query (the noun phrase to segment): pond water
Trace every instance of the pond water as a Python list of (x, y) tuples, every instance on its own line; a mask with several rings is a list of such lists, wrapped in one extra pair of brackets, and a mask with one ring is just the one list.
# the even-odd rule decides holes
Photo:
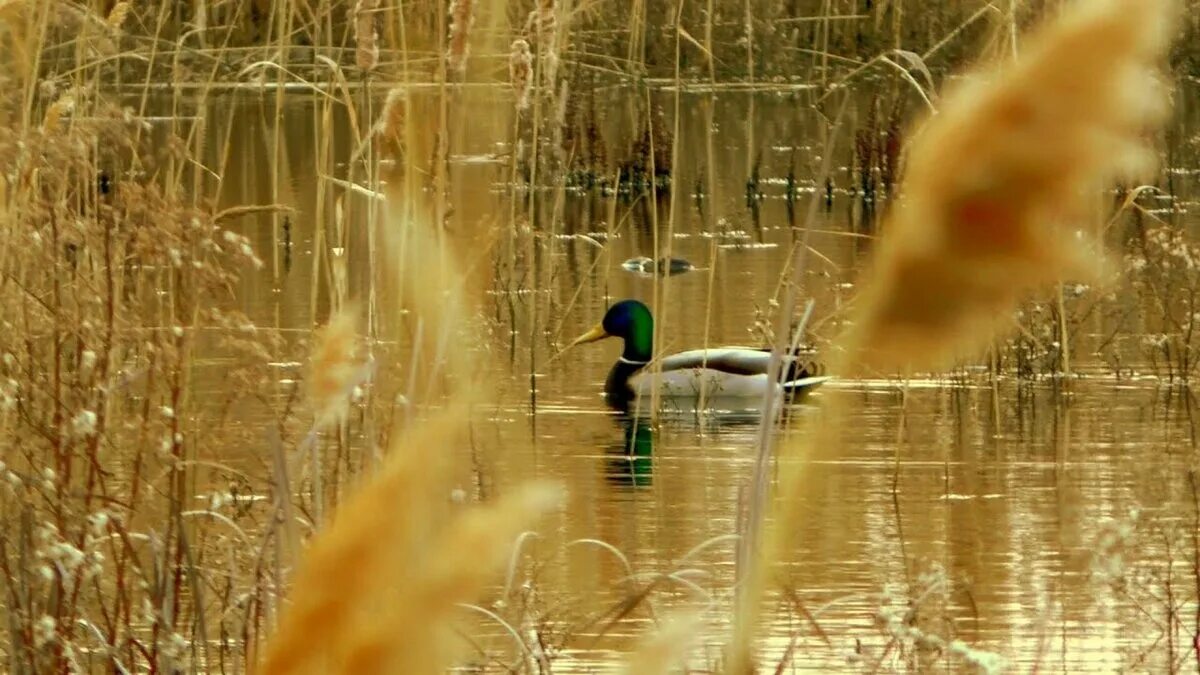
[[(662, 350), (763, 342), (759, 327), (806, 222), (811, 229), (804, 291), (815, 302), (813, 338), (825, 350), (869, 247), (875, 224), (852, 189), (853, 131), (865, 124), (872, 96), (856, 96), (835, 136), (830, 206), (818, 181), (825, 122), (806, 101), (807, 94), (681, 94), (672, 194), (620, 200), (599, 191), (535, 190), (533, 217), (528, 216), (529, 191), (509, 186), (511, 119), (507, 92), (485, 92), (450, 157), (447, 232), (465, 250), (496, 228), (517, 233), (485, 257), (486, 294), (476, 300), (487, 339), (481, 346), (497, 401), (472, 422), (473, 448), (460, 451), (473, 468), (462, 489), (482, 498), (529, 478), (553, 478), (567, 486), (570, 504), (527, 542), (515, 574), (521, 611), (510, 603), (496, 608), (545, 647), (554, 672), (612, 672), (621, 651), (674, 607), (703, 607), (710, 636), (691, 663), (700, 672), (716, 663), (732, 600), (736, 522), (756, 454), (756, 417), (669, 415), (654, 424), (617, 417), (603, 404), (602, 383), (620, 348), (614, 341), (580, 347), (550, 361), (567, 342), (599, 320), (609, 303), (632, 296), (654, 304)], [(803, 433), (814, 404), (840, 397), (843, 411), (842, 448), (805, 500), (796, 548), (779, 574), (790, 592), (772, 595), (773, 620), (764, 632), (764, 662), (781, 670), (961, 670), (964, 662), (885, 625), (880, 614), (913, 610), (904, 624), (1001, 655), (1015, 671), (1166, 671), (1172, 653), (1176, 668), (1192, 673), (1199, 662), (1190, 644), (1197, 629), (1197, 487), (1188, 476), (1197, 464), (1192, 400), (1153, 377), (1137, 330), (1122, 332), (1122, 378), (1091, 352), (1114, 324), (1098, 319), (1082, 322), (1071, 365), (1078, 378), (989, 379), (985, 368), (927, 381), (874, 380), (833, 382), (793, 411), (792, 433)], [(319, 176), (344, 174), (344, 164), (321, 156), (319, 104), (299, 94), (275, 118), (273, 97), (218, 99), (208, 116), (216, 147), (230, 122), (231, 161), (219, 199), (228, 204), (281, 202), (296, 207), (283, 236), (269, 215), (240, 221), (268, 264), (238, 288), (238, 301), (259, 325), (303, 333), (327, 312), (328, 279), (313, 293), (315, 233), (340, 190)], [(1173, 152), (1162, 181), (1172, 200), (1144, 199), (1180, 227), (1192, 230), (1200, 166), (1193, 152)], [(372, 279), (366, 222), (351, 219), (342, 242), (326, 237), (325, 265), (342, 260), (351, 297), (364, 294)], [(618, 89), (598, 92), (602, 133), (611, 140), (628, 136), (639, 98)], [(631, 257), (681, 256), (699, 269), (664, 280), (630, 273), (621, 264)], [(514, 659), (510, 635), (486, 620), (478, 625), (479, 642)], [(1200, 128), (1184, 94), (1170, 139), (1183, 143)], [(352, 131), (335, 115), (332, 157), (353, 151)], [(613, 609), (644, 591), (656, 575), (668, 574), (625, 614)], [(220, 389), (218, 363), (196, 385)], [(673, 92), (653, 93), (672, 121)], [(505, 672), (499, 663), (479, 660), (478, 672)], [(519, 224), (509, 223), (515, 198), (522, 206)], [(814, 221), (807, 220), (811, 199), (820, 201)], [(273, 159), (276, 132), (284, 152)]]

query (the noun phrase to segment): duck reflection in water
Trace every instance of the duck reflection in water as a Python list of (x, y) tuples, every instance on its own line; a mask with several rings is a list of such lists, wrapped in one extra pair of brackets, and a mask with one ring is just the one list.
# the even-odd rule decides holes
[(605, 473), (607, 481), (618, 487), (633, 488), (648, 487), (652, 484), (654, 432), (647, 418), (620, 413), (616, 418), (622, 433), (620, 441), (609, 446)]

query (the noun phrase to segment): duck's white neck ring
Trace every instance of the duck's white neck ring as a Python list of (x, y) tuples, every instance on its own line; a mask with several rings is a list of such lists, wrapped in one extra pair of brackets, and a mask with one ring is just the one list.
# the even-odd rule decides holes
[(618, 358), (618, 362), (623, 363), (629, 365), (633, 365), (644, 366), (648, 364), (648, 361), (639, 361), (628, 359), (622, 356)]

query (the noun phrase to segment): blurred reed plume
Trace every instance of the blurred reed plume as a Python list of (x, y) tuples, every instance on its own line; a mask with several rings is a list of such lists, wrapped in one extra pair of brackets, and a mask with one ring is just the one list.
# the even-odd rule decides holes
[(451, 446), (464, 438), (466, 407), (457, 404), (420, 423), (393, 443), (382, 469), (340, 505), (329, 527), (315, 537), (295, 578), (290, 603), (268, 648), (261, 672), (270, 675), (290, 673), (434, 673), (450, 665), (455, 643), (448, 619), (458, 603), (472, 601), (504, 559), (518, 534), (558, 501), (558, 491), (545, 485), (527, 485), (492, 505), (451, 513), (446, 478)]
[(326, 326), (318, 331), (308, 379), (309, 394), (319, 426), (344, 418), (347, 412), (352, 391), (363, 379), (365, 366), (358, 354), (358, 338), (355, 328), (357, 313), (356, 305), (348, 304), (332, 317)]
[(850, 361), (882, 368), (940, 368), (987, 345), (996, 329), (1008, 323), (1018, 301), (1031, 291), (1068, 278), (1095, 279), (1103, 270), (1100, 246), (1084, 228), (1095, 191), (1114, 178), (1132, 177), (1152, 167), (1155, 159), (1141, 138), (1147, 127), (1165, 117), (1165, 88), (1153, 70), (1170, 41), (1171, 1), (1107, 0), (1078, 4), (1073, 11), (1032, 37), (1018, 62), (993, 69), (949, 89), (940, 111), (912, 143), (902, 202), (894, 211), (844, 341)]
[(672, 671), (686, 658), (688, 650), (698, 638), (703, 628), (702, 623), (697, 615), (685, 612), (667, 619), (659, 629), (647, 638), (639, 648), (629, 655), (624, 672), (628, 675), (658, 675)]
[[(1146, 126), (1164, 115), (1164, 90), (1152, 70), (1169, 43), (1173, 4), (1168, 0), (1080, 2), (1032, 37), (1018, 60), (949, 90), (939, 114), (930, 119), (911, 147), (903, 200), (895, 207), (843, 339), (844, 349), (829, 370), (843, 376), (865, 367), (889, 369), (936, 368), (989, 343), (1025, 294), (1070, 276), (1099, 274), (1100, 243), (1075, 229), (1086, 225), (1088, 199), (1110, 179), (1147, 168), (1152, 156), (1138, 141)], [(763, 546), (747, 563), (728, 670), (739, 675), (752, 671), (752, 634), (759, 617), (767, 570), (787, 552), (801, 508), (799, 499), (817, 486), (816, 462), (839, 453), (837, 398), (829, 400), (810, 434), (781, 448), (778, 495)]]

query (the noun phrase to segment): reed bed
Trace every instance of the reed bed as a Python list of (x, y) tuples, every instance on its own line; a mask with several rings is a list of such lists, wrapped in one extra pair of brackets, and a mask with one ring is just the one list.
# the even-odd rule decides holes
[[(803, 633), (830, 652), (836, 639), (787, 587), (775, 596), (798, 628), (781, 652), (760, 649), (760, 616), (808, 494), (822, 475), (814, 462), (838, 456), (839, 396), (832, 395), (815, 434), (778, 449), (778, 484), (771, 494), (773, 418), (763, 424), (759, 479), (748, 493), (750, 527), (696, 545), (664, 569), (645, 569), (598, 537), (541, 547), (538, 535), (573, 487), (490, 477), (476, 438), (502, 387), (521, 387), (535, 426), (545, 362), (578, 298), (595, 289), (559, 256), (565, 241), (599, 251), (591, 265), (612, 268), (612, 241), (645, 222), (654, 254), (670, 255), (690, 201), (710, 236), (706, 294), (718, 295), (718, 248), (751, 245), (726, 222), (715, 108), (726, 93), (751, 92), (744, 150), (745, 204), (754, 228), (770, 181), (761, 156), (774, 131), (753, 126), (761, 94), (792, 97), (818, 120), (825, 145), (793, 161), (785, 185), (789, 228), (815, 231), (812, 215), (850, 201), (858, 237), (878, 244), (861, 292), (843, 295), (838, 274), (816, 282), (810, 266), (826, 264), (805, 234), (760, 312), (763, 339), (787, 342), (802, 294), (821, 284), (842, 305), (803, 325), (831, 351), (837, 375), (928, 372), (989, 359), (993, 387), (1006, 367), (1029, 376), (1070, 375), (1073, 337), (1096, 305), (1077, 285), (1111, 283), (1118, 258), (1102, 253), (1119, 216), (1150, 222), (1122, 262), (1140, 304), (1154, 308), (1151, 353), (1172, 380), (1187, 382), (1197, 363), (1195, 243), (1141, 205), (1150, 188), (1129, 189), (1109, 224), (1095, 214), (1098, 191), (1145, 175), (1154, 162), (1146, 140), (1167, 114), (1164, 63), (1185, 74), (1194, 62), (1198, 11), (1176, 13), (1168, 0), (1074, 3), (1027, 41), (1022, 27), (1052, 12), (1040, 3), (939, 3), (920, 13), (904, 4), (806, 0), (785, 8), (751, 3), (606, 3), (346, 0), (161, 3), (0, 0), (0, 84), (19, 94), (0, 104), (0, 578), (6, 669), (13, 673), (80, 672), (542, 672), (636, 624), (647, 634), (595, 659), (622, 663), (626, 673), (785, 671), (804, 657)], [(938, 631), (953, 579), (935, 569), (901, 591), (883, 593), (878, 620), (887, 643), (874, 668), (894, 649), (994, 673), (1003, 659)], [(277, 289), (292, 268), (294, 224), (306, 208), (314, 226), (302, 318), (255, 324), (242, 310), (246, 293)], [(613, 563), (617, 602), (593, 612), (587, 599), (547, 600), (557, 589), (539, 586), (582, 549)], [(487, 162), (507, 213), (480, 215), (460, 183), (463, 157)], [(736, 587), (714, 590), (697, 581), (697, 557), (726, 545), (739, 551)], [(655, 280), (656, 347), (671, 348), (671, 327), (695, 318), (677, 310), (675, 282)], [(1138, 530), (1115, 524), (1095, 562), (1116, 585)], [(216, 113), (228, 93), (253, 99), (262, 135), (249, 141)], [(298, 159), (281, 118), (296, 100), (311, 109), (313, 135)], [(684, 144), (687, 102), (702, 93), (703, 152)], [(293, 195), (296, 165), (315, 156), (317, 195)], [(262, 165), (244, 181), (265, 183), (268, 203), (245, 202), (237, 165)], [(869, 105), (855, 110), (847, 93), (867, 79), (885, 82)], [(982, 53), (982, 66), (943, 88), (944, 73)], [(1159, 599), (1149, 580), (1123, 590), (1149, 606)], [(572, 214), (576, 194), (597, 194), (597, 213)], [(1145, 526), (1142, 535), (1184, 541), (1188, 531)], [(1013, 310), (1034, 307), (1005, 351)], [(635, 474), (647, 459), (629, 456), (623, 468)], [(706, 344), (715, 308), (702, 311)], [(908, 135), (905, 121), (933, 109)], [(809, 195), (807, 223), (794, 209)]]

